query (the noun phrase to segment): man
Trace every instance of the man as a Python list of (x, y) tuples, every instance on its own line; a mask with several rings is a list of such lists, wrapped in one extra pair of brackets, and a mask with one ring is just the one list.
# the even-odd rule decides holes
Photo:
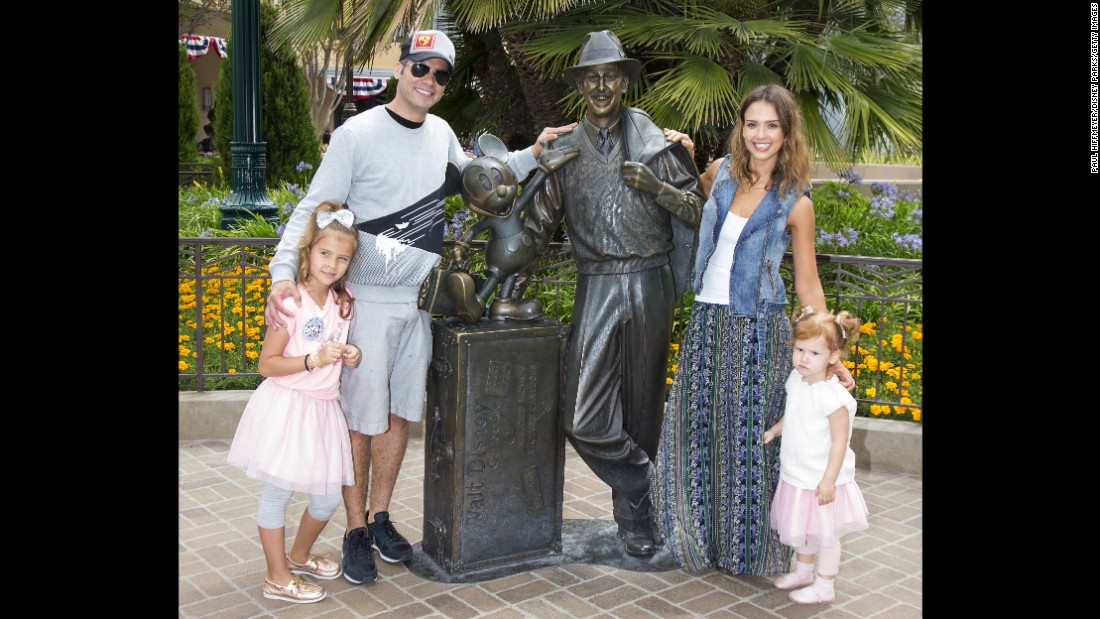
[[(582, 129), (553, 142), (552, 149), (579, 147), (581, 153), (550, 176), (535, 198), (527, 220), (540, 254), (565, 216), (579, 272), (564, 370), (565, 381), (562, 416), (566, 435), (590, 468), (612, 488), (614, 518), (628, 555), (651, 556), (659, 546), (651, 518), (649, 490), (665, 398), (667, 363), (676, 293), (683, 291), (689, 273), (682, 270), (675, 279), (669, 260), (693, 249), (689, 240), (674, 249), (674, 228), (690, 240), (698, 226), (703, 201), (694, 164), (680, 142), (669, 151), (665, 135), (642, 110), (622, 106), (622, 95), (640, 74), (640, 62), (626, 57), (617, 35), (607, 30), (586, 34), (578, 64), (566, 69), (564, 77), (582, 93), (587, 105)], [(689, 255), (676, 263), (689, 267)]]
[[(453, 71), (456, 50), (447, 36), (436, 29), (415, 32), (403, 45), (394, 76), (398, 81), (394, 100), (351, 117), (332, 133), (330, 144), (306, 194), (293, 213), (269, 267), (273, 284), (265, 312), (266, 324), (275, 329), (287, 326), (279, 314), (288, 298), (300, 304), (300, 296), (293, 282), (298, 263), (296, 246), (315, 206), (325, 199), (341, 200), (354, 212), (361, 241), (349, 269), (349, 289), (356, 303), (348, 341), (362, 349), (363, 362), (358, 369), (343, 368), (341, 394), (350, 435), (356, 484), (342, 489), (348, 523), (342, 550), (343, 577), (354, 584), (372, 582), (377, 578), (372, 546), (387, 563), (404, 562), (413, 556), (412, 547), (389, 520), (389, 505), (407, 444), (409, 423), (422, 420), (431, 347), (430, 314), (417, 308), (418, 294), (425, 277), (441, 260), (446, 169), (451, 161), (461, 168), (470, 160), (447, 122), (427, 112), (442, 97)], [(571, 130), (575, 124), (544, 130), (534, 146), (512, 154), (508, 163), (519, 179), (536, 169), (543, 143)]]

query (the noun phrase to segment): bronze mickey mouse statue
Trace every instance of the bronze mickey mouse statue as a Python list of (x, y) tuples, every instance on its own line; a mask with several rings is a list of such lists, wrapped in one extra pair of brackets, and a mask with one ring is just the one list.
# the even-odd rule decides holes
[[(445, 285), (456, 314), (468, 323), (476, 323), (482, 318), (489, 297), (498, 284), (504, 282), (489, 308), (489, 318), (495, 320), (531, 320), (542, 316), (541, 303), (536, 299), (517, 299), (512, 296), (517, 274), (536, 258), (534, 238), (525, 228), (523, 218), (524, 210), (548, 175), (579, 154), (579, 149), (542, 150), (539, 166), (517, 202), (518, 182), (508, 165), (509, 151), (499, 138), (487, 133), (478, 137), (478, 145), (482, 155), (469, 162), (461, 173), (461, 194), (469, 208), (484, 217), (467, 229), (452, 250), (449, 268), (454, 271), (447, 277)], [(493, 233), (486, 246), (484, 280), (479, 287), (469, 273), (466, 252), (472, 239), (487, 228)]]

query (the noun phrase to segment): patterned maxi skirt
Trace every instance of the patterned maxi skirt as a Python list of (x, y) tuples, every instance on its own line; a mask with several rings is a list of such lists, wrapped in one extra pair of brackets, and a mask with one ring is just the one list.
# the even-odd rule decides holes
[(666, 544), (682, 568), (694, 572), (714, 567), (730, 574), (769, 575), (786, 572), (792, 552), (770, 527), (770, 508), (779, 477), (779, 440), (763, 445), (762, 434), (782, 416), (785, 402), (784, 383), (791, 369), (791, 329), (784, 313), (773, 313), (764, 318), (732, 314), (727, 306), (696, 302), (680, 346), (678, 363), (662, 427), (653, 484), (657, 521)]

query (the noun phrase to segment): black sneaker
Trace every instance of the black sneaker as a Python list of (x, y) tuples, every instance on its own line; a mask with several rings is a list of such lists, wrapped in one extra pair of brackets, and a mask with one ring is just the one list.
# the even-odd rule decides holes
[(371, 548), (370, 535), (367, 529), (362, 527), (351, 530), (343, 539), (342, 552), (342, 565), (344, 578), (353, 584), (370, 583), (377, 579), (377, 571), (373, 554)]
[(413, 549), (405, 537), (400, 534), (389, 519), (388, 512), (378, 512), (375, 517), (375, 522), (368, 524), (367, 529), (372, 540), (372, 547), (378, 551), (381, 558), (390, 563), (399, 563), (409, 560), (414, 554)]

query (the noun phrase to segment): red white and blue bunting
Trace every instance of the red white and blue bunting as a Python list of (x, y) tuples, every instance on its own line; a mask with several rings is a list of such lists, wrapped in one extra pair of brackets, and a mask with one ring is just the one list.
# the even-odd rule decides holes
[[(370, 78), (353, 76), (353, 99), (358, 100), (372, 97), (386, 90), (388, 79), (380, 78)], [(339, 87), (337, 87), (337, 77), (330, 76), (327, 80), (328, 87), (342, 96), (346, 93), (346, 77), (339, 78)]]
[[(228, 57), (225, 38), (199, 35), (185, 34), (180, 37), (180, 43), (186, 45), (189, 59), (193, 60), (197, 57), (205, 55), (212, 47), (220, 58)], [(353, 76), (353, 99), (358, 100), (370, 98), (386, 90), (388, 82), (388, 78)], [(327, 86), (341, 96), (345, 94), (346, 77), (336, 78), (330, 75), (327, 79)]]
[(185, 34), (180, 37), (180, 43), (186, 45), (188, 53), (189, 59), (194, 60), (196, 57), (205, 55), (212, 46), (220, 58), (225, 58), (227, 54), (226, 40), (224, 38), (199, 35)]

